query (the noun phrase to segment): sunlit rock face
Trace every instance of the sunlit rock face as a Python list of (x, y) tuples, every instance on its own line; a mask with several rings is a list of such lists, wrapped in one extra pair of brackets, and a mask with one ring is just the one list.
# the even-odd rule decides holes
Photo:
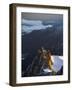
[(46, 61), (44, 60), (39, 60), (41, 59), (37, 56), (33, 59), (32, 63), (27, 67), (26, 72), (25, 70), (22, 74), (23, 77), (34, 76), (45, 76), (58, 75), (62, 75), (63, 73), (63, 56), (58, 56), (54, 55), (52, 56), (51, 56), (53, 63), (52, 68), (53, 66), (53, 70), (51, 70), (49, 69)]

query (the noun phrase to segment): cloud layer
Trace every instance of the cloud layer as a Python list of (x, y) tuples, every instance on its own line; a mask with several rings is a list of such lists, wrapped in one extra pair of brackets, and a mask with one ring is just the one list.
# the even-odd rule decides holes
[(34, 30), (39, 30), (49, 28), (53, 27), (54, 26), (50, 24), (46, 25), (43, 24), (43, 21), (39, 20), (30, 20), (22, 19), (22, 32), (30, 33), (31, 32)]

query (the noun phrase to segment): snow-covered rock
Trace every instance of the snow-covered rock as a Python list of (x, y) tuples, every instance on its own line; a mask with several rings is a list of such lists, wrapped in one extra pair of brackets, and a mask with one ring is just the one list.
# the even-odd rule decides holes
[[(60, 70), (63, 65), (63, 56), (58, 56), (54, 55), (52, 56), (51, 57), (53, 62), (53, 66), (52, 66), (54, 71), (57, 72)], [(47, 72), (51, 72), (53, 71), (47, 68), (42, 71), (49, 73)]]

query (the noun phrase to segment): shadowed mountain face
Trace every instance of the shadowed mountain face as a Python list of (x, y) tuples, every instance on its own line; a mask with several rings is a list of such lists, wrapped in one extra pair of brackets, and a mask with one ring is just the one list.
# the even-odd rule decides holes
[(22, 54), (27, 53), (34, 53), (32, 54), (36, 53), (36, 52), (39, 48), (43, 46), (44, 47), (46, 47), (44, 48), (48, 50), (49, 49), (52, 53), (54, 55), (63, 55), (63, 33), (62, 28), (52, 27), (53, 28), (48, 28), (44, 30), (45, 29), (41, 30), (43, 29), (39, 30), (35, 30), (30, 33), (23, 32), (21, 32), (25, 34), (22, 34)]

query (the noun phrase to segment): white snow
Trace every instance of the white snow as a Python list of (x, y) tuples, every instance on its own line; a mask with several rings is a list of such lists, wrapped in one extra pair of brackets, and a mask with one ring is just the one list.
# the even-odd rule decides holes
[[(61, 68), (63, 65), (63, 56), (58, 56), (55, 55), (51, 56), (53, 63), (53, 70), (56, 72), (58, 72)], [(51, 72), (53, 71), (47, 68), (42, 71), (47, 72)]]

